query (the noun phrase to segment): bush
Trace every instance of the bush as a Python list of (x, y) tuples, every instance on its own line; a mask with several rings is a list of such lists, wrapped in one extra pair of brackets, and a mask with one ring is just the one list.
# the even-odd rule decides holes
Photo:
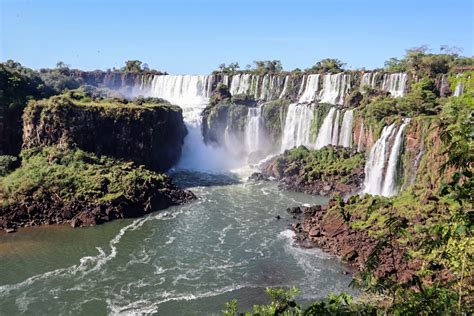
[(141, 166), (137, 167), (134, 163), (111, 158), (106, 156), (99, 157), (94, 154), (77, 149), (71, 150), (63, 150), (56, 147), (46, 147), (42, 149), (26, 150), (22, 151), (22, 166), (0, 180), (0, 186), (4, 189), (1, 196), (4, 202), (8, 204), (22, 201), (25, 196), (33, 196), (38, 202), (53, 194), (65, 201), (93, 201), (103, 202), (122, 198), (132, 202), (141, 194), (136, 193), (145, 191), (151, 185), (158, 185), (169, 180), (166, 176), (150, 171)]
[(0, 155), (0, 177), (6, 176), (7, 174), (11, 172), (15, 169), (20, 165), (19, 159), (18, 158), (14, 156), (4, 155)]

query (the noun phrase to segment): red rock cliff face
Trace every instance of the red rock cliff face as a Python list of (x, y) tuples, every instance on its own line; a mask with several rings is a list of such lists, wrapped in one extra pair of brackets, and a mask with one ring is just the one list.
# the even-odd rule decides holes
[(155, 171), (166, 171), (179, 160), (186, 131), (181, 110), (173, 106), (122, 106), (106, 107), (94, 105), (78, 105), (70, 101), (62, 99), (56, 99), (55, 104), (40, 102), (30, 103), (25, 111), (24, 117), (23, 148), (31, 148), (58, 144), (62, 146), (76, 146), (86, 151), (93, 152), (100, 155), (107, 155), (132, 161), (142, 164)]

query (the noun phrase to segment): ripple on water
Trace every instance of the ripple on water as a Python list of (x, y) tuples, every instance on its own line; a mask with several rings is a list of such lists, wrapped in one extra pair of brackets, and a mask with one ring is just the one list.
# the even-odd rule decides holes
[[(331, 257), (315, 249), (307, 250), (293, 246), (292, 231), (284, 229), (290, 219), (284, 210), (293, 204), (318, 203), (321, 199), (301, 194), (282, 192), (273, 183), (254, 183), (226, 180), (215, 186), (210, 186), (208, 178), (205, 183), (194, 190), (200, 199), (194, 202), (122, 224), (111, 223), (90, 230), (84, 229), (81, 237), (68, 247), (75, 249), (81, 245), (94, 245), (86, 255), (80, 252), (75, 253), (77, 264), (35, 275), (11, 284), (0, 286), (0, 308), (12, 314), (34, 310), (40, 314), (57, 313), (84, 313), (97, 310), (117, 314), (156, 312), (165, 304), (167, 311), (172, 310), (179, 314), (194, 313), (209, 314), (219, 308), (235, 294), (246, 307), (261, 302), (264, 296), (254, 295), (267, 286), (296, 286), (301, 288), (304, 297), (310, 298), (329, 291), (346, 290), (351, 277), (340, 274), (340, 265)], [(98, 243), (93, 232), (112, 228), (116, 230), (102, 243)], [(193, 301), (199, 309), (189, 310), (183, 303)], [(280, 214), (283, 220), (278, 221), (273, 218)], [(53, 240), (50, 247), (56, 247)], [(8, 268), (15, 269), (13, 264)]]

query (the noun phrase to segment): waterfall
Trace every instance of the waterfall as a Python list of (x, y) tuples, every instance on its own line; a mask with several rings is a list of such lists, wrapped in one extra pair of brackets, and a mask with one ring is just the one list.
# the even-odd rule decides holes
[(364, 132), (364, 123), (362, 120), (359, 132), (358, 140), (357, 149), (358, 152), (362, 152), (364, 146), (363, 145), (362, 139), (363, 139), (365, 135)]
[(249, 108), (247, 116), (247, 125), (245, 129), (245, 137), (247, 153), (251, 153), (259, 151), (264, 149), (264, 145), (265, 137), (263, 134), (264, 131), (263, 126), (263, 120), (261, 116), (262, 106), (254, 108)]
[(398, 161), (401, 154), (401, 149), (403, 141), (403, 130), (409, 122), (407, 119), (397, 130), (396, 125), (392, 124), (384, 127), (381, 135), (374, 145), (371, 150), (365, 166), (365, 175), (364, 188), (363, 192), (374, 195), (391, 196), (395, 195), (398, 189), (397, 176)]
[(387, 146), (388, 145), (393, 132), (395, 128), (395, 124), (383, 127), (382, 133), (380, 137), (373, 146), (371, 150), (365, 166), (365, 170), (364, 193), (368, 193), (374, 195), (381, 195), (382, 188), (385, 168), (385, 164), (387, 160), (388, 151)]
[(354, 110), (346, 110), (343, 117), (339, 140), (338, 145), (346, 147), (351, 147), (352, 145), (352, 134), (353, 116)]
[(211, 146), (207, 146), (204, 142), (201, 130), (201, 115), (202, 111), (208, 104), (213, 79), (212, 76), (195, 76), (185, 75), (181, 76), (173, 75), (154, 75), (147, 86), (143, 88), (145, 96), (157, 97), (162, 98), (172, 103), (180, 106), (183, 110), (183, 116), (188, 132), (184, 143), (182, 155), (177, 167), (185, 169), (191, 169), (205, 171), (226, 170), (237, 165), (238, 162), (231, 159), (225, 149)]
[(361, 78), (360, 85), (361, 90), (364, 86), (368, 86), (374, 89), (378, 89), (389, 92), (393, 97), (399, 97), (404, 96), (406, 88), (407, 78), (407, 74), (403, 73), (395, 73), (389, 74), (387, 73), (383, 75), (381, 84), (377, 82), (377, 78), (381, 78), (380, 77), (378, 72), (369, 72), (363, 74)]
[(287, 78), (276, 75), (267, 74), (262, 77), (257, 75), (245, 74), (237, 74), (232, 76), (231, 83), (229, 89), (229, 91), (232, 95), (243, 94), (251, 96), (256, 100), (267, 101), (273, 100), (283, 96), (286, 88)]
[(316, 96), (319, 86), (319, 79), (320, 75), (318, 74), (314, 74), (312, 75), (308, 75), (302, 83), (300, 88), (300, 92), (299, 103), (307, 103), (312, 102), (316, 100)]
[(369, 73), (364, 73), (361, 78), (360, 87), (361, 90), (364, 86), (368, 86), (372, 88), (376, 88), (376, 78), (378, 74), (377, 72), (367, 72)]
[(341, 73), (337, 74), (327, 74), (323, 76), (323, 84), (322, 89), (320, 93), (319, 100), (321, 103), (338, 104), (343, 104), (344, 97), (348, 92), (350, 88), (350, 75)]
[(403, 141), (403, 131), (409, 121), (405, 122), (399, 128), (397, 133), (391, 150), (385, 177), (382, 190), (381, 195), (390, 197), (397, 193), (397, 168), (401, 149)]
[(250, 83), (251, 83), (252, 75), (248, 74), (240, 74), (232, 76), (231, 84), (229, 88), (229, 92), (233, 95), (242, 94), (249, 94), (251, 86)]
[(399, 97), (404, 96), (406, 88), (407, 76), (407, 74), (403, 73), (395, 73), (391, 74), (386, 74), (383, 76), (383, 80), (381, 89), (385, 91), (387, 91), (394, 97)]
[(453, 96), (458, 97), (462, 95), (464, 91), (464, 83), (461, 81), (457, 83), (455, 90), (453, 94)]
[(336, 110), (334, 107), (332, 107), (325, 118), (319, 130), (315, 145), (315, 149), (319, 149), (327, 145), (331, 144), (332, 140), (332, 136), (334, 117)]
[(291, 78), (287, 75), (284, 80), (284, 83), (283, 88), (278, 98), (283, 98), (286, 94), (288, 87), (288, 83), (290, 79)]
[(339, 124), (340, 112), (341, 111), (337, 110), (335, 119), (333, 123), (332, 138), (331, 143), (332, 145), (336, 145), (338, 144), (339, 130)]
[(313, 105), (298, 104), (294, 103), (289, 105), (288, 112), (286, 117), (282, 139), (281, 147), (282, 151), (288, 149), (302, 145), (311, 146), (311, 125), (313, 120), (314, 114)]

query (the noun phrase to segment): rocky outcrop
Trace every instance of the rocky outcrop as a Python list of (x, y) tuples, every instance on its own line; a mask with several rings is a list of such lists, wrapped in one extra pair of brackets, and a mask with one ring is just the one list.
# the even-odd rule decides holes
[(273, 158), (262, 165), (261, 170), (261, 174), (254, 174), (251, 179), (267, 179), (272, 178), (278, 180), (281, 188), (286, 190), (300, 192), (317, 195), (327, 196), (333, 193), (338, 193), (346, 195), (360, 191), (364, 178), (364, 159), (362, 154), (358, 154), (354, 150), (341, 147), (328, 146), (318, 150), (309, 150), (303, 146), (287, 151), (281, 155)]
[(132, 161), (157, 171), (166, 171), (180, 158), (182, 145), (187, 132), (183, 120), (181, 109), (170, 105), (157, 105), (117, 104), (104, 101), (83, 103), (59, 96), (45, 101), (31, 102), (26, 109), (23, 117), (24, 121), (23, 148), (27, 149), (58, 144), (62, 147), (75, 147), (101, 155), (107, 155)]
[(66, 201), (56, 194), (46, 194), (38, 198), (38, 194), (33, 192), (17, 201), (6, 206), (0, 207), (0, 227), (10, 233), (20, 227), (54, 224), (69, 224), (73, 227), (92, 226), (116, 219), (139, 217), (155, 211), (164, 209), (174, 205), (184, 204), (196, 198), (192, 192), (180, 189), (173, 184), (168, 177), (164, 181), (151, 181), (147, 183), (145, 189), (132, 188), (130, 194), (133, 198), (123, 196), (108, 201), (94, 200), (85, 201), (77, 199), (70, 201)]
[[(294, 215), (299, 220), (291, 226), (296, 233), (295, 240), (302, 246), (308, 248), (318, 247), (334, 255), (340, 256), (342, 260), (358, 270), (362, 270), (378, 241), (369, 235), (370, 228), (359, 230), (352, 229), (344, 219), (342, 215), (331, 209), (331, 201), (329, 205), (319, 206), (291, 208), (287, 210)], [(410, 280), (412, 274), (420, 268), (421, 262), (417, 260), (407, 261), (404, 255), (406, 249), (400, 245), (400, 247), (391, 251), (387, 248), (382, 251), (378, 257), (379, 263), (375, 271), (375, 275), (379, 277), (396, 274), (398, 279), (402, 283)]]
[(230, 135), (242, 140), (247, 120), (248, 108), (254, 106), (254, 102), (250, 103), (246, 100), (243, 102), (231, 102), (225, 99), (225, 101), (206, 107), (202, 113), (202, 133), (205, 143), (212, 143), (221, 145), (225, 145), (225, 135)]

